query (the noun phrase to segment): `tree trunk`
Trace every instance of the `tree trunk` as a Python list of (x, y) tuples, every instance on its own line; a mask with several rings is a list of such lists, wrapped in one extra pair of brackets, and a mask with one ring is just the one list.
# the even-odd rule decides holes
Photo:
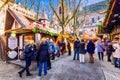
[(62, 26), (62, 33), (64, 34), (65, 33), (64, 26)]

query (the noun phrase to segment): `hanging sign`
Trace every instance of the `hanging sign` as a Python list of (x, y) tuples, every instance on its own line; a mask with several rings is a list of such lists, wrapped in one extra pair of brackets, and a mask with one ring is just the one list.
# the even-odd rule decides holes
[(8, 47), (13, 50), (13, 49), (17, 48), (18, 42), (17, 43), (17, 38), (12, 36), (11, 35), (8, 39)]

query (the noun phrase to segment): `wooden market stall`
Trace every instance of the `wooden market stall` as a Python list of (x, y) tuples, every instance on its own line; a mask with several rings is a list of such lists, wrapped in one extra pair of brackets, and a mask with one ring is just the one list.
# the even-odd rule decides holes
[[(6, 12), (5, 27), (6, 42), (7, 52), (9, 58), (13, 59), (18, 55), (19, 51), (19, 50), (23, 50), (25, 45), (27, 44), (25, 43), (29, 40), (33, 40), (36, 44), (39, 43), (42, 37), (52, 38), (56, 39), (54, 38), (58, 38), (56, 37), (60, 35), (57, 33), (50, 32), (50, 29), (48, 32), (48, 28), (46, 28), (45, 23), (43, 27), (43, 24), (40, 22), (35, 20), (25, 16), (22, 14), (20, 14), (16, 11), (10, 8), (8, 8)], [(42, 19), (44, 20), (46, 19)], [(42, 21), (44, 22), (46, 21)]]
[(113, 39), (115, 36), (120, 36), (120, 0), (111, 0), (110, 3), (107, 13), (106, 17), (105, 18), (104, 25), (104, 29), (103, 27), (102, 33), (107, 33), (111, 35)]

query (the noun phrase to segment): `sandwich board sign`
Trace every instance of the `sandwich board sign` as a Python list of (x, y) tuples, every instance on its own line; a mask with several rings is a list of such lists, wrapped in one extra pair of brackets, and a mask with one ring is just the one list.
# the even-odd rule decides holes
[(10, 36), (8, 39), (8, 47), (13, 50), (13, 49), (17, 48), (18, 44), (17, 39), (16, 37)]

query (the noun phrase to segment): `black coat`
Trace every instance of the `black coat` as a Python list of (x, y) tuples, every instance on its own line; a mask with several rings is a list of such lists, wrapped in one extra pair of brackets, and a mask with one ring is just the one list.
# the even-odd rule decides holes
[(112, 44), (109, 43), (107, 46), (106, 52), (108, 53), (106, 54), (112, 54), (113, 51), (114, 53), (114, 49), (112, 45)]
[(79, 49), (80, 43), (81, 42), (76, 40), (74, 43), (74, 49), (77, 48), (75, 49)]
[(85, 43), (84, 42), (80, 42), (79, 51), (80, 54), (85, 54), (86, 52), (85, 47)]
[(90, 41), (87, 46), (87, 52), (90, 54), (94, 54), (95, 48), (95, 46), (93, 42), (91, 41)]
[(67, 45), (68, 49), (71, 49), (71, 46), (69, 41)]
[(47, 43), (44, 43), (40, 44), (37, 54), (38, 54), (37, 57), (41, 63), (42, 62), (43, 62), (48, 60), (50, 56), (49, 57), (48, 49), (49, 47)]

